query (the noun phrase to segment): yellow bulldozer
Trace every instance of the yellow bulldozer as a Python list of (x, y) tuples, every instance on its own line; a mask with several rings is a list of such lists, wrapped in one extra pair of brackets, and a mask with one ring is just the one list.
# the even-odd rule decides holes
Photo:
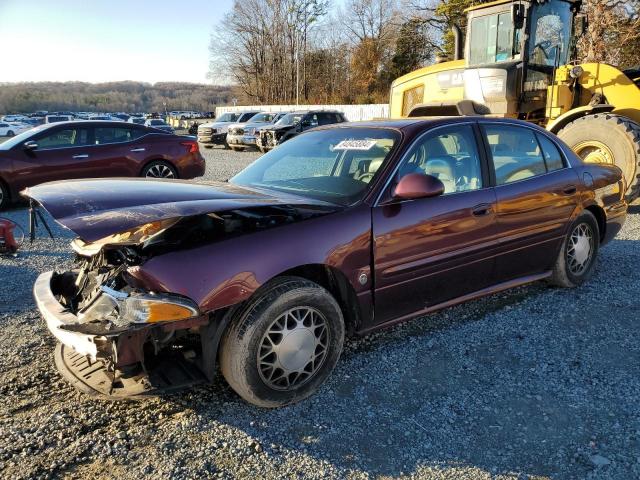
[(640, 196), (640, 68), (622, 71), (605, 63), (579, 63), (576, 59), (576, 42), (586, 31), (586, 18), (580, 14), (580, 2), (568, 0), (498, 0), (467, 8), (467, 32), (464, 48), (460, 29), (454, 26), (454, 60), (436, 64), (414, 71), (395, 80), (391, 86), (390, 113), (391, 118), (418, 116), (480, 115), (523, 119), (540, 125), (559, 136), (585, 161), (616, 164), (623, 172), (627, 188), (627, 200), (631, 201)]

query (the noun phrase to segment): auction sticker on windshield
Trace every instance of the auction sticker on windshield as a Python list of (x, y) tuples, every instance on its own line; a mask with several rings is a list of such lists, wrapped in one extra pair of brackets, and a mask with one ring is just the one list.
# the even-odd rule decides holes
[(337, 150), (360, 150), (364, 151), (369, 150), (376, 145), (377, 141), (375, 140), (343, 140), (332, 149)]

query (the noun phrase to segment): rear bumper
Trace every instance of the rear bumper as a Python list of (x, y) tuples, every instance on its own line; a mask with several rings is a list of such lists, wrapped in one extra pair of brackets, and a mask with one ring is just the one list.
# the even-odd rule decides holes
[(204, 175), (206, 168), (206, 164), (204, 158), (200, 152), (195, 152), (189, 154), (178, 163), (179, 175), (180, 179), (190, 179)]
[(62, 344), (72, 349), (79, 354), (88, 356), (95, 361), (98, 351), (97, 344), (98, 336), (69, 331), (62, 329), (66, 325), (70, 325), (78, 322), (77, 317), (71, 313), (56, 300), (51, 288), (51, 282), (54, 272), (50, 271), (42, 274), (36, 280), (33, 291), (34, 297), (38, 308), (51, 334)]

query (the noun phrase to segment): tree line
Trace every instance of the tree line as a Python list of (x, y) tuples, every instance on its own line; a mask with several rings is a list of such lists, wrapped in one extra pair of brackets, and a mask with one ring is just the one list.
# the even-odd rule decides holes
[[(328, 0), (235, 0), (232, 8), (217, 26), (211, 37), (210, 77), (215, 81), (232, 83), (238, 86), (241, 101), (249, 104), (308, 103), (387, 103), (390, 85), (395, 78), (433, 62), (438, 57), (453, 57), (452, 24), (466, 30), (466, 8), (482, 3), (476, 0), (346, 0), (342, 5)], [(583, 0), (583, 13), (588, 17), (588, 31), (577, 45), (580, 59), (611, 63), (622, 68), (640, 64), (640, 5), (637, 0)]]
[(154, 84), (130, 81), (93, 84), (82, 82), (44, 82), (0, 83), (0, 112), (6, 113), (21, 112), (32, 112), (40, 110), (54, 111), (125, 112), (160, 112), (176, 110), (214, 111), (216, 105), (228, 105), (233, 97), (232, 87), (175, 82), (158, 83)]

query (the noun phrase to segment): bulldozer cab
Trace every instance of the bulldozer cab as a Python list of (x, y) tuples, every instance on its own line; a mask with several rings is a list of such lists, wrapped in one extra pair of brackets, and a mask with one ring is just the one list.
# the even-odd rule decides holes
[(573, 20), (579, 7), (579, 2), (560, 0), (538, 2), (500, 0), (467, 9), (468, 21), (465, 50), (464, 93), (466, 99), (486, 105), (493, 115), (542, 121), (545, 117), (548, 87), (553, 83), (554, 74), (558, 66), (567, 64), (572, 60), (574, 47)]

